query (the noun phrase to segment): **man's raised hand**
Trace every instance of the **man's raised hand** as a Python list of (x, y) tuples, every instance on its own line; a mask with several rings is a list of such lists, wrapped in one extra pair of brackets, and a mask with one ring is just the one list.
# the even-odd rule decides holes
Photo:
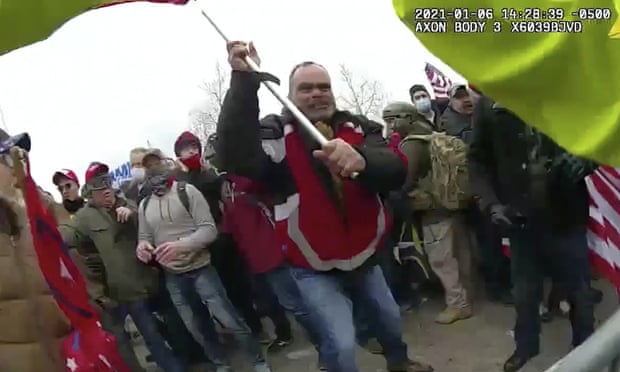
[(253, 43), (251, 41), (248, 43), (241, 41), (232, 41), (227, 43), (228, 61), (231, 66), (233, 70), (240, 71), (252, 71), (252, 70), (245, 60), (245, 57), (248, 56), (258, 65), (260, 65), (260, 59), (255, 48)]

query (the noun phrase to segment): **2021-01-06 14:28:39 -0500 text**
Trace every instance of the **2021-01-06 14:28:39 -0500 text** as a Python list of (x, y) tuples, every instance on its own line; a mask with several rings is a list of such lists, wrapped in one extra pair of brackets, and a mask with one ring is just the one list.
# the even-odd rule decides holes
[(613, 11), (609, 8), (580, 8), (570, 11), (560, 7), (539, 8), (541, 7), (529, 8), (515, 8), (515, 7), (496, 9), (490, 8), (469, 8), (465, 7), (455, 8), (441, 8), (415, 8), (408, 18), (413, 21), (436, 21), (440, 22), (445, 21), (571, 21), (610, 21), (613, 17)]

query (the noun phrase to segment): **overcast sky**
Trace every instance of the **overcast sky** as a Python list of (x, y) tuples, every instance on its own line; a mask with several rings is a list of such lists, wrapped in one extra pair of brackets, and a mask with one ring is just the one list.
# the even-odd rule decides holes
[[(47, 40), (0, 57), (0, 102), (5, 124), (11, 133), (30, 132), (33, 143), (31, 159), (34, 178), (41, 186), (57, 195), (51, 182), (52, 173), (59, 168), (72, 168), (82, 180), (85, 168), (90, 161), (99, 160), (114, 166), (127, 160), (130, 149), (150, 142), (171, 155), (174, 138), (189, 126), (188, 112), (205, 101), (204, 92), (199, 87), (202, 82), (212, 80), (218, 59), (227, 69), (225, 44), (201, 15), (198, 6), (203, 6), (231, 39), (254, 40), (262, 59), (264, 70), (274, 73), (283, 80), (282, 92), (287, 91), (286, 78), (292, 66), (300, 61), (311, 60), (324, 64), (336, 81), (339, 63), (345, 63), (357, 76), (380, 80), (392, 100), (408, 100), (408, 87), (414, 83), (427, 83), (423, 70), (424, 62), (431, 62), (454, 79), (459, 76), (426, 51), (405, 26), (396, 18), (390, 1), (318, 0), (310, 2), (278, 0), (204, 0), (185, 6), (136, 3), (116, 6), (88, 12), (68, 22)], [(279, 111), (279, 104), (265, 89), (261, 89), (261, 114)], [(336, 95), (341, 86), (334, 84)]]

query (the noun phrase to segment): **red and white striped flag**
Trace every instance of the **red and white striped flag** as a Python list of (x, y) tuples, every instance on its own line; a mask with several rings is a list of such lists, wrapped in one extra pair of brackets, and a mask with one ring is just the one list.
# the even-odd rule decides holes
[(448, 98), (448, 88), (452, 85), (452, 81), (438, 69), (429, 63), (426, 63), (425, 68), (425, 72), (428, 79), (434, 92), (435, 98)]
[(592, 266), (615, 286), (616, 290), (620, 293), (620, 168), (603, 166), (586, 179), (587, 184), (590, 195), (590, 213), (588, 221), (588, 241)]

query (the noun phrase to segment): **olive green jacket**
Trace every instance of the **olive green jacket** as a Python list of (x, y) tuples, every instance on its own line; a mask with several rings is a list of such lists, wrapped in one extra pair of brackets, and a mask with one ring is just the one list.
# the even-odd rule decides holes
[[(117, 202), (114, 208), (109, 210), (104, 208), (97, 207), (90, 203), (76, 213), (75, 217), (65, 224), (60, 225), (59, 229), (69, 249), (77, 249), (87, 243), (92, 243), (99, 254), (105, 270), (106, 289), (105, 287), (106, 296), (118, 302), (125, 302), (147, 298), (156, 293), (157, 289), (157, 273), (156, 269), (140, 262), (136, 256), (136, 250), (138, 235), (137, 217), (135, 204), (117, 196)], [(125, 224), (117, 222), (115, 209), (121, 206), (125, 206), (132, 210), (133, 214)]]

